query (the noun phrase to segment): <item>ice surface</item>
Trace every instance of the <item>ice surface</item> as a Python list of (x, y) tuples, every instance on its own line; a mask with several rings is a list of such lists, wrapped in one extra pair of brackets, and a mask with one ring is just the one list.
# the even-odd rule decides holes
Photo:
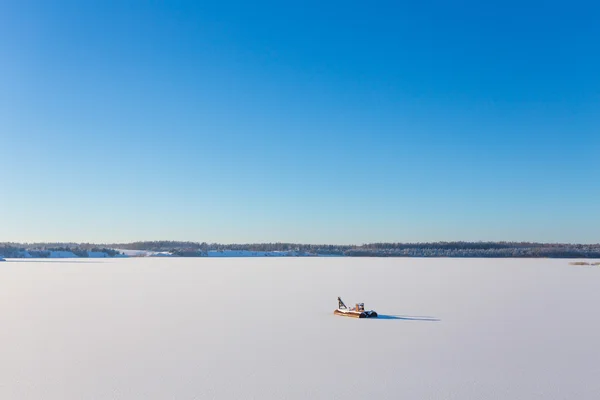
[[(114, 258), (63, 260), (7, 260), (0, 269), (0, 399), (453, 399), (600, 399), (600, 319), (597, 308), (600, 303), (600, 268), (568, 266), (568, 260), (529, 259), (231, 258)], [(338, 295), (350, 303), (361, 302), (381, 315), (381, 319), (354, 319), (334, 316)]]

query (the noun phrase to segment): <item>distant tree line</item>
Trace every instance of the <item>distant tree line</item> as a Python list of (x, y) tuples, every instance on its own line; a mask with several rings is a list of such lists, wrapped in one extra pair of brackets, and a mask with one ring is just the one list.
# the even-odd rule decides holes
[(209, 250), (218, 251), (232, 250), (239, 251), (271, 252), (276, 251), (293, 251), (315, 255), (330, 255), (356, 257), (482, 257), (498, 258), (515, 257), (538, 258), (546, 257), (553, 258), (600, 258), (600, 244), (535, 243), (531, 242), (462, 242), (392, 243), (374, 243), (359, 245), (331, 245), (287, 243), (222, 244), (216, 243), (181, 241), (139, 241), (141, 242), (106, 244), (72, 243), (0, 243), (0, 256), (9, 258), (18, 256), (26, 251), (35, 256), (48, 256), (50, 251), (70, 251), (81, 257), (87, 257), (87, 251), (104, 252), (110, 256), (117, 256), (123, 249), (162, 252), (169, 252), (175, 256), (188, 257), (205, 256)]
[(462, 248), (458, 249), (440, 248), (415, 248), (393, 249), (378, 249), (358, 248), (345, 251), (343, 255), (353, 257), (461, 257), (505, 258), (600, 258), (600, 247), (585, 249), (565, 247), (561, 248), (557, 247), (549, 248), (544, 247), (514, 248), (486, 249)]

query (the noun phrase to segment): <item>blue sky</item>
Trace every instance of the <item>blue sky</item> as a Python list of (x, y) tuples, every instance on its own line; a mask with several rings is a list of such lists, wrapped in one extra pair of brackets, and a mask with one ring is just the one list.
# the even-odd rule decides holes
[(0, 3), (0, 219), (0, 241), (82, 241), (105, 242), (158, 239), (231, 242), (261, 242), (360, 243), (376, 241), (519, 240), (559, 242), (600, 242), (600, 29), (600, 7), (593, 2), (470, 1), (460, 2), (271, 2), (25, 1)]

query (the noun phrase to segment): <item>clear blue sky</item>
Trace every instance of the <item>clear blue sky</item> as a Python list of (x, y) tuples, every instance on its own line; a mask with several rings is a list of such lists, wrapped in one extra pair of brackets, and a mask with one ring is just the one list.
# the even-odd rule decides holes
[(286, 241), (320, 243), (359, 243), (375, 241), (520, 240), (559, 242), (600, 242), (600, 7), (597, 2), (509, 1), (490, 2), (398, 1), (253, 2), (243, 1), (14, 1), (0, 4), (0, 241), (86, 241), (105, 242), (157, 239), (232, 242)]

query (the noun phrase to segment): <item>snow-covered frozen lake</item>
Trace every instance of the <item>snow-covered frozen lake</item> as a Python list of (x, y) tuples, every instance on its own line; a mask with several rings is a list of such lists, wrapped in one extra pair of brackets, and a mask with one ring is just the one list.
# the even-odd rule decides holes
[[(600, 399), (600, 267), (577, 267), (568, 265), (569, 260), (528, 259), (229, 258), (135, 258), (131, 259), (11, 260), (0, 264), (0, 399), (461, 399)], [(361, 301), (384, 316), (378, 320), (360, 320), (333, 316), (338, 294), (348, 304)]]

